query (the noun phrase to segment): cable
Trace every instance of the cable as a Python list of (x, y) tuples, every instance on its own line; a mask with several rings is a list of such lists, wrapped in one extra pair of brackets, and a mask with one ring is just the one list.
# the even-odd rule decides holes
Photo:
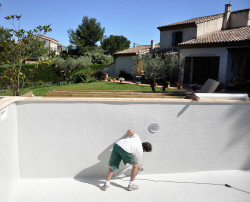
[[(171, 183), (186, 184), (190, 184), (205, 185), (222, 186), (228, 188), (234, 189), (238, 191), (240, 191), (245, 193), (250, 194), (250, 192), (248, 191), (243, 190), (232, 186), (233, 185), (225, 184), (212, 183), (204, 182), (185, 182), (171, 181), (159, 180), (143, 179), (136, 179), (138, 180), (142, 180), (156, 182), (164, 182)], [(123, 179), (125, 177), (119, 177), (120, 172), (128, 168), (130, 165), (126, 166), (123, 169), (119, 170), (115, 178), (118, 179), (122, 179), (120, 180), (127, 181)], [(139, 172), (138, 173), (139, 175)]]

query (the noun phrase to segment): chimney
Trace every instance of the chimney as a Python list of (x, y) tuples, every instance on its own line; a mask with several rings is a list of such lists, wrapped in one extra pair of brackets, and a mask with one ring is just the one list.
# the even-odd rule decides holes
[(136, 44), (137, 43), (133, 43), (133, 48), (135, 48)]
[(230, 18), (231, 8), (231, 4), (226, 4), (225, 7), (225, 11), (223, 21), (222, 30), (224, 30), (230, 27)]
[(142, 54), (141, 50), (138, 50), (138, 55), (140, 58)]
[(153, 40), (151, 40), (151, 53), (153, 53), (155, 48), (155, 41)]

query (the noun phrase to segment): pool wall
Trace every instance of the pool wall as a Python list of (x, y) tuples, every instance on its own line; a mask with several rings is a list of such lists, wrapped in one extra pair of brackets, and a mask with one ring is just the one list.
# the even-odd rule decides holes
[[(21, 177), (28, 178), (55, 178), (82, 176), (104, 176), (108, 167), (108, 161), (113, 144), (126, 133), (126, 129), (132, 129), (145, 141), (151, 142), (153, 146), (153, 153), (144, 153), (142, 164), (146, 167), (145, 174), (190, 172), (222, 170), (236, 170), (249, 169), (250, 143), (250, 104), (188, 103), (149, 103), (125, 102), (17, 102), (17, 115), (19, 146), (20, 170)], [(152, 122), (159, 122), (160, 128), (159, 132), (152, 134), (147, 129)]]
[(17, 125), (16, 104), (12, 104), (0, 110), (0, 147), (0, 201), (4, 202), (9, 200), (12, 193), (19, 178), (19, 171), (18, 148)]

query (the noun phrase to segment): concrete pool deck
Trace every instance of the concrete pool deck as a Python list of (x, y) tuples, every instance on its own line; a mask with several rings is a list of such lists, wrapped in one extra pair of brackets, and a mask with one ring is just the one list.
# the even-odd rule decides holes
[[(139, 190), (128, 192), (126, 189), (128, 184), (129, 178), (115, 179), (111, 181), (111, 186), (106, 192), (99, 189), (105, 180), (102, 178), (88, 177), (75, 180), (71, 178), (31, 179), (20, 179), (11, 198), (10, 202), (71, 202), (94, 201), (118, 201), (122, 202), (133, 201), (141, 201), (146, 202), (159, 201), (182, 202), (245, 202), (250, 201), (250, 171), (212, 171), (208, 172), (182, 173), (175, 174), (137, 175), (136, 184), (139, 185)], [(234, 188), (229, 188), (222, 186), (225, 184), (229, 184)]]

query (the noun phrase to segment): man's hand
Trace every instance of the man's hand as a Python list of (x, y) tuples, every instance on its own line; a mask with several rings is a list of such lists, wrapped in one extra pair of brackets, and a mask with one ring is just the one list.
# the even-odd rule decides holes
[(127, 136), (130, 137), (134, 135), (134, 131), (130, 129), (130, 130), (127, 131)]

